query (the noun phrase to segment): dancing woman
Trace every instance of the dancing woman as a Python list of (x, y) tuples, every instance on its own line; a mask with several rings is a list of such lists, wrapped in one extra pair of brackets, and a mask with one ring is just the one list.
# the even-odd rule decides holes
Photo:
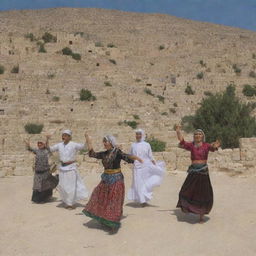
[(162, 161), (155, 161), (153, 157), (152, 150), (150, 144), (145, 141), (146, 136), (144, 130), (139, 129), (135, 131), (136, 137), (136, 142), (133, 143), (131, 147), (131, 154), (140, 157), (144, 163), (142, 164), (135, 162), (133, 168), (133, 178), (132, 185), (128, 192), (128, 199), (140, 203), (143, 208), (148, 205), (147, 203), (152, 199), (153, 189), (155, 186), (159, 186), (161, 184), (165, 170), (165, 163)]
[(31, 147), (30, 142), (29, 140), (25, 141), (26, 146), (29, 151), (34, 153), (35, 155), (34, 177), (33, 184), (33, 192), (31, 201), (35, 203), (42, 203), (46, 202), (52, 197), (53, 189), (57, 186), (58, 182), (58, 179), (52, 175), (49, 171), (50, 171), (50, 167), (48, 159), (50, 153), (48, 148), (48, 144), (49, 136), (46, 137), (46, 142), (41, 141), (41, 140), (37, 142), (37, 147), (39, 148), (35, 148)]
[(177, 136), (180, 142), (180, 146), (186, 150), (191, 151), (191, 159), (192, 163), (189, 167), (187, 177), (180, 191), (178, 200), (177, 207), (182, 209), (183, 212), (191, 212), (200, 215), (200, 223), (202, 223), (204, 215), (210, 213), (213, 203), (213, 193), (212, 186), (210, 180), (207, 162), (208, 156), (209, 151), (213, 152), (220, 147), (220, 143), (218, 140), (211, 144), (205, 143), (205, 136), (204, 132), (200, 129), (195, 130), (194, 134), (194, 138), (193, 142), (186, 142), (183, 137), (181, 133), (181, 126), (176, 124), (176, 130)]
[(87, 216), (97, 220), (104, 225), (108, 227), (113, 231), (117, 231), (120, 226), (120, 221), (122, 216), (125, 191), (124, 182), (124, 177), (121, 171), (120, 165), (121, 159), (129, 163), (133, 163), (135, 159), (140, 162), (143, 161), (138, 157), (130, 155), (123, 153), (120, 149), (116, 147), (116, 141), (114, 137), (110, 135), (103, 137), (103, 143), (106, 151), (98, 152), (94, 152), (91, 141), (88, 135), (86, 133), (86, 140), (89, 152), (89, 156), (99, 159), (102, 159), (102, 163), (104, 167), (104, 172), (101, 176), (101, 181), (98, 185), (94, 190), (89, 201), (82, 212)]

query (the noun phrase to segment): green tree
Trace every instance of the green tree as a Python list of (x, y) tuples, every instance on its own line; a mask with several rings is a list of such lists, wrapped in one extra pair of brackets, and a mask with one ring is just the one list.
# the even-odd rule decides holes
[(190, 132), (193, 128), (193, 130), (199, 128), (203, 129), (209, 142), (215, 141), (216, 139), (220, 139), (222, 142), (222, 148), (234, 148), (239, 146), (239, 138), (244, 137), (252, 137), (256, 135), (256, 121), (255, 117), (251, 116), (253, 109), (253, 104), (248, 104), (242, 103), (239, 99), (235, 94), (235, 85), (229, 85), (224, 93), (218, 93), (214, 95), (208, 97), (202, 100), (200, 108), (196, 112), (194, 116), (187, 117), (189, 116), (184, 117), (182, 121), (183, 125), (185, 131)]

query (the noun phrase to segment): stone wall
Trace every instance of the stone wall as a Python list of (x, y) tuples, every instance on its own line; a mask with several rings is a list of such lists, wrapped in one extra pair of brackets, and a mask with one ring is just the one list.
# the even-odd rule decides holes
[[(210, 153), (208, 163), (211, 171), (219, 171), (226, 172), (231, 175), (236, 175), (240, 174), (247, 175), (256, 175), (256, 138), (242, 138), (240, 141), (240, 148), (222, 150), (221, 148), (216, 152)], [(33, 175), (33, 170), (34, 158), (33, 154), (23, 150), (19, 155), (1, 155), (0, 160), (0, 177), (11, 175)], [(170, 151), (164, 152), (154, 153), (156, 160), (162, 160), (166, 162), (168, 172), (179, 171), (186, 171), (191, 162), (190, 159), (190, 153), (177, 147), (170, 147)], [(77, 158), (80, 171), (84, 173), (92, 171), (102, 171), (101, 163), (95, 159), (89, 158), (87, 154), (79, 154)], [(49, 161), (53, 162), (57, 162), (57, 155), (54, 154)], [(122, 145), (125, 151), (128, 151), (129, 143)], [(123, 163), (123, 168), (128, 169), (128, 165)], [(100, 143), (95, 147), (100, 150)]]

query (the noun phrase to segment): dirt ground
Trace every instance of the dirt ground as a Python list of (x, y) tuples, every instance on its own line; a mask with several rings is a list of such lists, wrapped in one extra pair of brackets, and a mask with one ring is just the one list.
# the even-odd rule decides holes
[[(174, 174), (167, 174), (162, 185), (155, 189), (154, 197), (149, 207), (142, 208), (126, 200), (124, 207), (124, 215), (121, 228), (117, 234), (111, 235), (96, 222), (85, 216), (81, 212), (86, 201), (79, 204), (75, 210), (67, 210), (61, 207), (57, 190), (54, 194), (55, 201), (45, 204), (32, 204), (30, 200), (31, 196), (32, 176), (8, 177), (0, 179), (0, 200), (1, 204), (0, 219), (0, 256), (79, 256), (83, 255), (90, 256), (154, 256), (158, 255), (191, 256), (237, 256), (256, 256), (256, 245), (255, 241), (256, 229), (256, 177), (230, 177), (224, 173), (211, 173), (211, 178), (214, 190), (214, 207), (207, 220), (204, 224), (197, 223), (197, 216), (183, 214), (176, 208), (177, 196), (186, 174), (182, 172)], [(99, 173), (87, 173), (84, 178), (87, 188), (91, 191), (99, 181)], [(126, 191), (131, 183), (131, 173), (125, 173)]]

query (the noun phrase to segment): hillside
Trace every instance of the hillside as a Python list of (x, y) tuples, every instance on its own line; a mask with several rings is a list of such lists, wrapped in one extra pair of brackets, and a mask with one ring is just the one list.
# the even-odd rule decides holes
[[(256, 33), (234, 28), (182, 19), (166, 15), (130, 13), (97, 9), (74, 9), (65, 8), (40, 10), (0, 12), (0, 65), (4, 66), (5, 71), (0, 76), (0, 142), (0, 167), (5, 169), (4, 174), (25, 174), (32, 163), (32, 156), (25, 152), (22, 140), (25, 136), (24, 125), (29, 122), (44, 123), (44, 134), (56, 130), (53, 136), (53, 143), (59, 140), (59, 132), (66, 126), (74, 131), (74, 140), (83, 140), (84, 129), (89, 131), (99, 149), (102, 135), (106, 133), (115, 134), (126, 150), (133, 137), (133, 129), (121, 123), (125, 120), (132, 121), (137, 114), (139, 126), (145, 128), (149, 136), (154, 136), (167, 142), (167, 151), (171, 151), (177, 146), (173, 125), (186, 115), (194, 113), (206, 92), (222, 92), (229, 83), (237, 84), (237, 92), (243, 101), (254, 100), (243, 97), (242, 90), (244, 84), (256, 84), (256, 78), (248, 75), (252, 71), (256, 71)], [(41, 39), (46, 31), (57, 37), (57, 41), (44, 44), (46, 53), (39, 52)], [(89, 89), (96, 98), (94, 102), (80, 101), (79, 93), (82, 88)], [(77, 61), (70, 56), (62, 55), (61, 50), (68, 46), (72, 51), (81, 55), (81, 60)], [(195, 95), (186, 95), (185, 90), (188, 84), (193, 88)], [(19, 73), (11, 73), (13, 67), (19, 65)], [(234, 65), (242, 71), (235, 73)], [(30, 32), (34, 35), (33, 41), (28, 36)], [(33, 136), (34, 143), (38, 136)]]

